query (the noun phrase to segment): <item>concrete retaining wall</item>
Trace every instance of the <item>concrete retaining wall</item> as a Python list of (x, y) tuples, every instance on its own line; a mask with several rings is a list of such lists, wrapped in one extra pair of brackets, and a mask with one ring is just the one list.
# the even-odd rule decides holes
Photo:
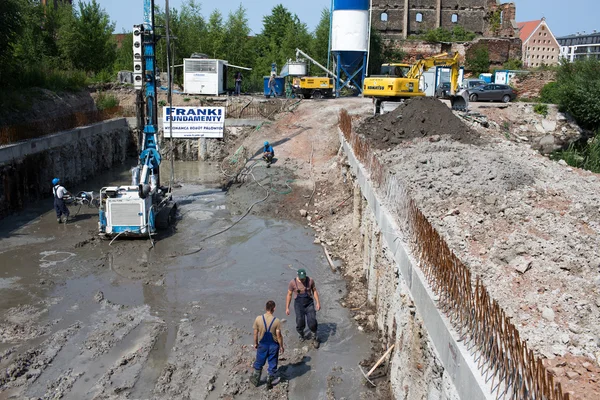
[(124, 162), (127, 157), (134, 155), (135, 147), (127, 122), (124, 118), (120, 118), (47, 136), (0, 148), (0, 219), (10, 213), (21, 209), (28, 204), (42, 198), (51, 197), (51, 179), (58, 176), (64, 185), (68, 188)]
[(388, 347), (392, 344), (396, 345), (392, 358), (390, 375), (394, 396), (399, 399), (459, 399), (469, 400), (493, 398), (473, 359), (452, 328), (449, 322), (436, 306), (436, 299), (414, 259), (407, 250), (408, 246), (403, 241), (403, 235), (395, 219), (378, 197), (365, 169), (355, 157), (350, 146), (340, 133), (340, 139), (362, 196), (354, 196), (361, 204), (355, 204), (355, 213), (360, 213), (360, 230), (363, 237), (364, 273), (367, 280), (369, 301), (377, 307), (377, 324)]

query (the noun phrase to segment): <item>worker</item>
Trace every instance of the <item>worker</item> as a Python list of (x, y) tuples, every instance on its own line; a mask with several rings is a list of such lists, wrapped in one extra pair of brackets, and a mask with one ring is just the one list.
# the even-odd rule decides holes
[(238, 70), (235, 74), (235, 95), (239, 96), (241, 93), (241, 87), (243, 76), (242, 78), (242, 73), (239, 71)]
[(291, 314), (289, 308), (293, 294), (295, 293), (295, 299), (294, 306), (296, 317), (296, 329), (302, 341), (306, 339), (304, 331), (307, 322), (309, 329), (313, 335), (313, 344), (316, 349), (320, 344), (317, 334), (317, 325), (316, 313), (321, 308), (319, 299), (319, 295), (313, 279), (307, 277), (305, 268), (297, 270), (297, 277), (289, 282), (286, 303), (286, 316)]
[(278, 359), (279, 354), (284, 354), (284, 345), (281, 328), (280, 320), (274, 316), (276, 305), (274, 301), (268, 300), (265, 307), (266, 313), (255, 318), (253, 326), (254, 338), (254, 347), (257, 351), (256, 358), (254, 365), (254, 372), (250, 379), (251, 383), (255, 386), (259, 385), (263, 366), (268, 360), (268, 366), (267, 389), (271, 389), (280, 379), (277, 377)]
[(272, 146), (270, 145), (268, 141), (264, 141), (263, 154), (263, 158), (266, 162), (267, 164), (267, 168), (270, 168), (270, 166), (273, 161), (274, 155), (274, 150)]
[(64, 214), (64, 223), (67, 223), (68, 218), (70, 213), (65, 203), (64, 199), (65, 195), (71, 194), (60, 184), (60, 179), (55, 177), (52, 181), (53, 189), (52, 188), (54, 199), (54, 206), (57, 218), (57, 222), (60, 223), (62, 222), (61, 218)]
[(272, 74), (269, 79), (268, 83), (269, 91), (269, 98), (272, 94), (274, 96), (272, 97), (277, 97), (276, 90), (275, 91), (276, 83), (275, 76)]

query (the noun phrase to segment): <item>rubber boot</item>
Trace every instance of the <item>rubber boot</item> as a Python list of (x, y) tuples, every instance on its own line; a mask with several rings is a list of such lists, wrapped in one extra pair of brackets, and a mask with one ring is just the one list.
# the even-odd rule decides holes
[(254, 370), (253, 374), (250, 378), (250, 382), (256, 387), (258, 387), (259, 386), (262, 370)]
[(269, 390), (273, 388), (273, 385), (279, 383), (280, 379), (279, 378), (272, 375), (269, 375), (267, 379), (267, 389)]
[(315, 332), (313, 339), (313, 345), (315, 349), (318, 349), (320, 346), (320, 342), (317, 335), (316, 334)]

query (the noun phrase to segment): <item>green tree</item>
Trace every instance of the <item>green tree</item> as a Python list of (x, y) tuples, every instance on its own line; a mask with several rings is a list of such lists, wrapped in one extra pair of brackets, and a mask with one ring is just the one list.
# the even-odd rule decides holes
[(225, 26), (223, 46), (225, 57), (232, 64), (244, 66), (249, 66), (252, 62), (252, 55), (249, 47), (248, 47), (250, 31), (246, 14), (246, 10), (241, 4), (234, 13), (229, 13)]
[(24, 11), (22, 5), (16, 0), (5, 0), (0, 3), (0, 79), (4, 78), (4, 74), (13, 65), (12, 58), (15, 40), (22, 31), (24, 22)]
[(523, 66), (522, 60), (518, 59), (510, 59), (503, 65), (504, 69), (511, 70), (518, 70), (522, 68)]
[[(327, 57), (329, 49), (330, 16), (330, 12), (328, 8), (324, 8), (321, 13), (321, 18), (313, 34), (313, 39), (310, 48), (310, 55), (321, 64), (325, 66), (327, 65)], [(319, 73), (314, 75), (326, 75), (323, 71), (319, 70)]]
[(476, 74), (489, 72), (490, 66), (490, 61), (488, 48), (484, 46), (478, 46), (469, 51), (466, 57), (466, 65), (467, 69)]
[(213, 58), (222, 58), (225, 56), (224, 52), (225, 34), (226, 34), (223, 22), (222, 14), (218, 10), (214, 10), (211, 14), (207, 26), (207, 30), (203, 46), (203, 52)]
[(380, 74), (382, 64), (387, 63), (400, 63), (404, 61), (407, 55), (401, 50), (401, 42), (395, 41), (391, 41), (387, 43), (384, 43), (379, 32), (372, 30), (370, 44), (370, 54), (368, 70), (369, 75), (376, 75)]
[(114, 71), (131, 71), (133, 67), (133, 39), (132, 32), (123, 32), (126, 36), (122, 42), (120, 48), (117, 49), (116, 53), (116, 57), (114, 65)]
[(600, 61), (593, 59), (587, 59), (583, 60), (578, 60), (573, 63), (563, 60), (557, 72), (556, 81), (556, 86), (548, 90), (556, 92), (552, 94), (544, 93), (543, 96), (548, 96), (556, 97), (560, 109), (572, 115), (578, 123), (584, 128), (592, 130), (596, 130), (600, 129)]
[(100, 6), (96, 0), (92, 0), (91, 3), (80, 2), (78, 11), (74, 6), (72, 13), (66, 17), (59, 31), (58, 46), (66, 61), (75, 68), (90, 72), (99, 72), (113, 67), (116, 56), (116, 46), (112, 36), (114, 29), (114, 24), (110, 20), (108, 15)]
[(272, 63), (276, 63), (278, 68), (282, 67), (288, 59), (295, 58), (295, 49), (300, 48), (306, 51), (309, 47), (310, 43), (312, 39), (305, 24), (300, 21), (297, 15), (293, 14), (282, 5), (280, 4), (272, 9), (270, 14), (263, 18), (263, 31), (251, 42), (256, 55), (253, 70), (251, 76), (252, 88), (257, 89), (261, 88), (263, 84), (263, 76), (268, 75), (270, 72)]

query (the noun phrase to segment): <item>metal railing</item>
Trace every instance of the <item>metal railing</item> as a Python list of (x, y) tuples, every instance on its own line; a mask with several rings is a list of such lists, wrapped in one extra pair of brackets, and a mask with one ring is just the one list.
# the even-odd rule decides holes
[(569, 393), (563, 393), (560, 382), (554, 382), (554, 378), (521, 338), (517, 329), (496, 301), (492, 298), (479, 277), (473, 277), (470, 271), (455, 254), (411, 198), (402, 181), (385, 168), (365, 139), (352, 131), (352, 117), (343, 109), (339, 116), (339, 127), (357, 158), (366, 168), (374, 185), (386, 204), (397, 217), (402, 232), (432, 290), (439, 297), (438, 306), (448, 318), (477, 363), (478, 367), (498, 399), (523, 400), (570, 400)]

